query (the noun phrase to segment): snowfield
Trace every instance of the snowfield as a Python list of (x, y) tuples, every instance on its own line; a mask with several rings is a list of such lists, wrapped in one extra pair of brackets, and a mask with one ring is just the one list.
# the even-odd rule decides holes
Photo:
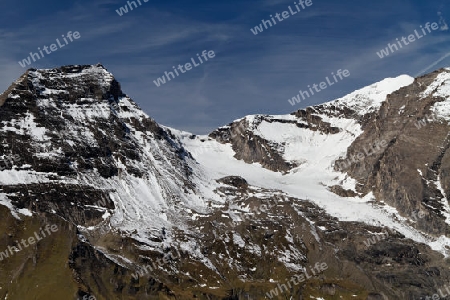
[[(376, 206), (371, 203), (376, 199), (371, 193), (363, 197), (341, 197), (329, 191), (328, 187), (338, 184), (347, 189), (355, 190), (356, 181), (343, 173), (334, 171), (333, 165), (336, 159), (344, 157), (347, 149), (356, 138), (363, 132), (358, 124), (352, 119), (335, 118), (319, 115), (322, 119), (333, 126), (346, 129), (337, 134), (329, 135), (303, 128), (299, 128), (295, 124), (263, 121), (259, 125), (254, 124), (255, 116), (247, 116), (246, 119), (255, 134), (265, 139), (279, 144), (284, 143), (280, 148), (283, 153), (283, 158), (288, 161), (297, 162), (299, 167), (292, 169), (289, 173), (284, 175), (280, 172), (274, 172), (262, 167), (259, 163), (248, 164), (234, 158), (235, 153), (230, 144), (222, 144), (205, 136), (199, 136), (194, 139), (189, 139), (190, 133), (173, 130), (188, 150), (193, 153), (201, 149), (209, 149), (201, 151), (201, 155), (193, 156), (197, 161), (206, 181), (232, 175), (244, 177), (251, 185), (279, 190), (299, 199), (308, 199), (327, 211), (326, 212), (342, 221), (357, 221), (376, 226), (386, 226), (396, 230), (412, 240), (430, 245), (434, 249), (449, 257), (450, 253), (445, 247), (450, 245), (450, 239), (444, 236), (436, 239), (413, 228), (405, 223), (406, 219), (400, 216), (396, 209), (385, 204), (381, 206)], [(406, 74), (395, 78), (389, 78), (354, 92), (340, 99), (324, 104), (324, 106), (335, 105), (344, 105), (355, 110), (361, 115), (379, 109), (386, 96), (404, 86), (411, 84), (414, 79)], [(268, 116), (274, 120), (293, 120), (297, 117), (290, 115)]]

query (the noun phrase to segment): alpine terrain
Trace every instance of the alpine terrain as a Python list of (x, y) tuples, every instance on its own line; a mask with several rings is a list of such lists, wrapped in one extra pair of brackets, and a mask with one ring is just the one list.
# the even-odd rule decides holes
[(331, 102), (299, 110), (287, 115), (254, 115), (242, 117), (204, 137), (160, 125), (140, 109), (121, 89), (120, 85), (102, 65), (72, 65), (55, 69), (29, 70), (0, 95), (0, 299), (97, 299), (360, 299), (369, 300), (418, 299), (449, 294), (450, 278), (450, 135), (450, 67), (417, 78), (404, 75), (386, 79)]

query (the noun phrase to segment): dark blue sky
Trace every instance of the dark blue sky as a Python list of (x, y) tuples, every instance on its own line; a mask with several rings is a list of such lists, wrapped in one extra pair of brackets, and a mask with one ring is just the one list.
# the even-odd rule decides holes
[[(32, 1), (3, 0), (0, 32), (1, 66), (0, 86), (4, 90), (26, 70), (17, 63), (39, 48), (48, 46), (68, 31), (80, 31), (81, 38), (31, 64), (35, 68), (53, 68), (61, 65), (102, 63), (121, 82), (123, 91), (131, 96), (148, 114), (162, 124), (201, 134), (248, 114), (285, 114), (304, 107), (332, 100), (374, 82), (404, 74), (415, 75), (450, 52), (449, 31), (445, 25), (450, 22), (450, 2), (441, 0), (414, 1), (398, 0), (360, 1), (313, 0), (311, 6), (257, 35), (249, 31), (271, 15), (288, 10), (288, 6), (294, 7), (294, 1), (276, 0), (251, 1), (247, 0), (209, 1), (201, 0), (149, 1), (121, 16), (115, 12), (128, 1), (115, 0), (83, 1), (52, 0)], [(412, 34), (427, 22), (438, 22), (442, 18), (439, 29), (382, 59), (375, 54), (397, 38)], [(351, 76), (294, 106), (289, 105), (288, 100), (314, 83), (318, 84), (339, 69), (349, 69)], [(159, 87), (152, 82), (179, 64), (185, 64), (204, 50), (212, 50), (217, 54), (214, 58)], [(450, 66), (450, 55), (428, 70), (431, 71), (443, 66)]]

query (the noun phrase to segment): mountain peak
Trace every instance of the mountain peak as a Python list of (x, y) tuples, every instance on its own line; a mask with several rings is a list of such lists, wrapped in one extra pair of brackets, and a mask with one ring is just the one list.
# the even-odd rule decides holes
[(340, 103), (351, 109), (361, 116), (370, 113), (378, 111), (382, 104), (386, 100), (386, 96), (398, 90), (403, 87), (411, 84), (414, 82), (414, 78), (408, 75), (401, 75), (394, 78), (386, 78), (378, 82), (372, 84), (366, 87), (364, 87), (336, 100), (327, 103), (334, 105)]
[(118, 101), (119, 97), (124, 97), (125, 95), (122, 91), (119, 84), (111, 73), (101, 64), (95, 65), (69, 65), (51, 69), (29, 69), (7, 90), (0, 96), (0, 105), (9, 100), (21, 99), (21, 101), (28, 100), (46, 99), (51, 102), (55, 101), (60, 102), (77, 102), (81, 101), (86, 102), (105, 100), (114, 101)]

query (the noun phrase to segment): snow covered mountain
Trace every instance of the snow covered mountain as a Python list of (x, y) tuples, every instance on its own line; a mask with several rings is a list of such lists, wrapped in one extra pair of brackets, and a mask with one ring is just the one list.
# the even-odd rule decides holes
[[(0, 227), (0, 299), (79, 299), (91, 297), (98, 299), (331, 299), (413, 299), (435, 294), (450, 280), (448, 267), (450, 208), (447, 198), (450, 189), (449, 126), (450, 69), (442, 69), (416, 79), (405, 75), (386, 79), (334, 101), (300, 110), (288, 115), (257, 115), (247, 116), (217, 129), (207, 136), (200, 136), (159, 125), (146, 114), (121, 90), (120, 85), (103, 66), (78, 65), (44, 70), (30, 69), (0, 96), (0, 215), (5, 222)], [(60, 230), (37, 244), (15, 252), (7, 250), (48, 224), (56, 224)]]

